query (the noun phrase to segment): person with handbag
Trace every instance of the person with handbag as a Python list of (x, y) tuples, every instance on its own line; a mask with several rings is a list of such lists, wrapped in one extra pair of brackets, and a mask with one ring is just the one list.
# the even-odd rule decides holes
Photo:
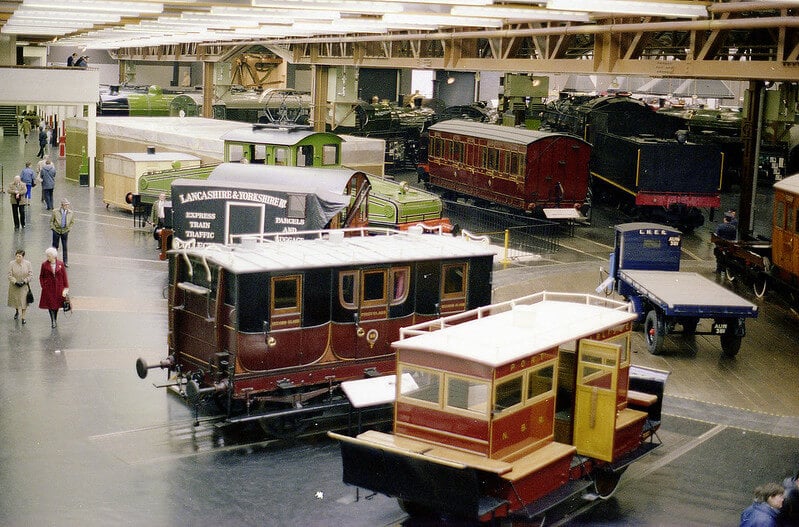
[(25, 325), (26, 321), (25, 316), (27, 307), (31, 303), (28, 299), (28, 294), (32, 295), (30, 288), (30, 282), (33, 276), (31, 263), (24, 258), (26, 252), (22, 249), (18, 249), (15, 254), (15, 258), (9, 263), (8, 278), (9, 282), (8, 301), (8, 306), (15, 308), (14, 320), (19, 319), (21, 314), (21, 323)]
[(10, 200), (12, 208), (12, 212), (15, 229), (24, 228), (25, 224), (26, 212), (25, 207), (28, 202), (26, 195), (27, 193), (27, 188), (19, 176), (15, 176), (7, 190)]
[(66, 268), (63, 261), (57, 259), (57, 249), (50, 247), (45, 250), (46, 259), (41, 266), (39, 279), (42, 290), (39, 302), (39, 308), (48, 310), (51, 322), (51, 328), (56, 328), (58, 312), (64, 305), (64, 301), (68, 298), (69, 286)]

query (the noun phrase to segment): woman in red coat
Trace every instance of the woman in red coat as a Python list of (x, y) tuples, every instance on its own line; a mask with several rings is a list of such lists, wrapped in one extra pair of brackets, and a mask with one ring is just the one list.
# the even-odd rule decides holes
[(40, 298), (39, 307), (43, 309), (48, 309), (50, 316), (52, 329), (57, 326), (57, 319), (58, 311), (63, 305), (64, 299), (67, 295), (69, 285), (65, 266), (63, 261), (57, 259), (57, 250), (51, 246), (45, 252), (47, 259), (42, 263), (39, 278), (42, 291)]

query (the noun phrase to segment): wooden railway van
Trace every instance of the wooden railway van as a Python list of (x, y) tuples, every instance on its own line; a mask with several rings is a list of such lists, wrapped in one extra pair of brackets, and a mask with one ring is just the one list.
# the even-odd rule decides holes
[(631, 305), (593, 296), (545, 292), (402, 329), (397, 348), (397, 373), (394, 434), (367, 431), (354, 438), (328, 433), (341, 441), (344, 482), (398, 498), (403, 509), (411, 515), (422, 513), (482, 521), (504, 517), (541, 518), (547, 509), (576, 494), (610, 495), (628, 464), (658, 446), (653, 437), (660, 420), (659, 399), (667, 372), (649, 372), (659, 380), (647, 387), (648, 393), (630, 390), (630, 329), (635, 316)]
[(149, 367), (143, 359), (137, 361), (137, 373), (144, 379), (149, 368), (167, 368), (172, 386), (186, 387), (189, 397), (213, 395), (229, 415), (244, 412), (264, 414), (276, 409), (298, 408), (321, 395), (330, 395), (341, 381), (394, 373), (395, 363), (391, 343), (398, 338), (400, 328), (444, 314), (457, 313), (490, 303), (493, 251), (489, 246), (446, 235), (373, 229), (344, 229), (297, 234), (316, 238), (280, 241), (281, 235), (260, 237), (240, 244), (186, 248), (170, 252), (170, 272), (168, 357)]
[(564, 133), (534, 131), (459, 120), (447, 120), (431, 126), (429, 130), (428, 163), (430, 185), (520, 210), (532, 211), (536, 209), (565, 207), (584, 208), (589, 186), (589, 165), (591, 146), (581, 139)]

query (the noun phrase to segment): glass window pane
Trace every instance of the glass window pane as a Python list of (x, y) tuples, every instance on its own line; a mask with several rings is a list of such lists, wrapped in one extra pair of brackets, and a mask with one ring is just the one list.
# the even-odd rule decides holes
[(370, 301), (381, 300), (385, 298), (385, 271), (379, 271), (377, 272), (370, 272), (364, 273), (363, 284), (363, 301)]
[(289, 158), (289, 150), (284, 147), (276, 147), (274, 151), (275, 155), (275, 165), (287, 165)]
[(550, 365), (531, 372), (528, 379), (528, 393), (527, 398), (530, 399), (553, 391), (554, 371), (554, 366)]
[(298, 218), (303, 219), (306, 215), (306, 195), (293, 195), (289, 194), (287, 202), (287, 218)]
[(338, 149), (336, 145), (323, 145), (323, 157), (322, 161), (323, 165), (335, 165), (339, 164), (339, 160), (337, 159), (337, 155)]
[(348, 272), (346, 273), (341, 273), (339, 280), (339, 291), (340, 301), (343, 307), (350, 308), (355, 308), (355, 287), (356, 281), (354, 272)]
[(450, 377), (447, 382), (447, 406), (460, 409), (483, 413), (487, 411), (488, 387), (487, 382), (461, 378)]
[(297, 293), (298, 287), (298, 280), (294, 277), (286, 279), (273, 279), (273, 309), (281, 309), (298, 308), (298, 297)]
[(433, 403), (440, 404), (440, 394), (441, 376), (439, 373), (410, 367), (402, 367), (402, 374), (410, 374), (411, 382), (401, 375), (397, 377), (400, 379), (400, 392), (403, 397)]
[(522, 377), (520, 376), (515, 378), (501, 383), (496, 386), (494, 409), (495, 412), (500, 412), (510, 407), (521, 403), (522, 397)]
[(450, 266), (445, 266), (443, 271), (444, 275), (443, 286), (443, 291), (444, 295), (462, 294), (465, 290), (464, 275), (464, 265), (452, 265)]
[(409, 286), (409, 282), (408, 278), (409, 272), (409, 268), (402, 268), (392, 270), (392, 278), (393, 284), (391, 301), (392, 305), (399, 304), (403, 302), (407, 298)]

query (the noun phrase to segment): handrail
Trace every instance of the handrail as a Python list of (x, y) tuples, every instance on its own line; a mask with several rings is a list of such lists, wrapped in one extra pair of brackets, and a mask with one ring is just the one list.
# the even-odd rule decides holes
[(547, 301), (564, 301), (582, 304), (600, 306), (615, 310), (635, 313), (632, 303), (615, 300), (586, 293), (567, 293), (544, 291), (522, 297), (498, 303), (480, 307), (471, 310), (405, 327), (400, 329), (399, 340), (441, 329), (461, 323), (512, 310), (515, 305), (529, 305)]

